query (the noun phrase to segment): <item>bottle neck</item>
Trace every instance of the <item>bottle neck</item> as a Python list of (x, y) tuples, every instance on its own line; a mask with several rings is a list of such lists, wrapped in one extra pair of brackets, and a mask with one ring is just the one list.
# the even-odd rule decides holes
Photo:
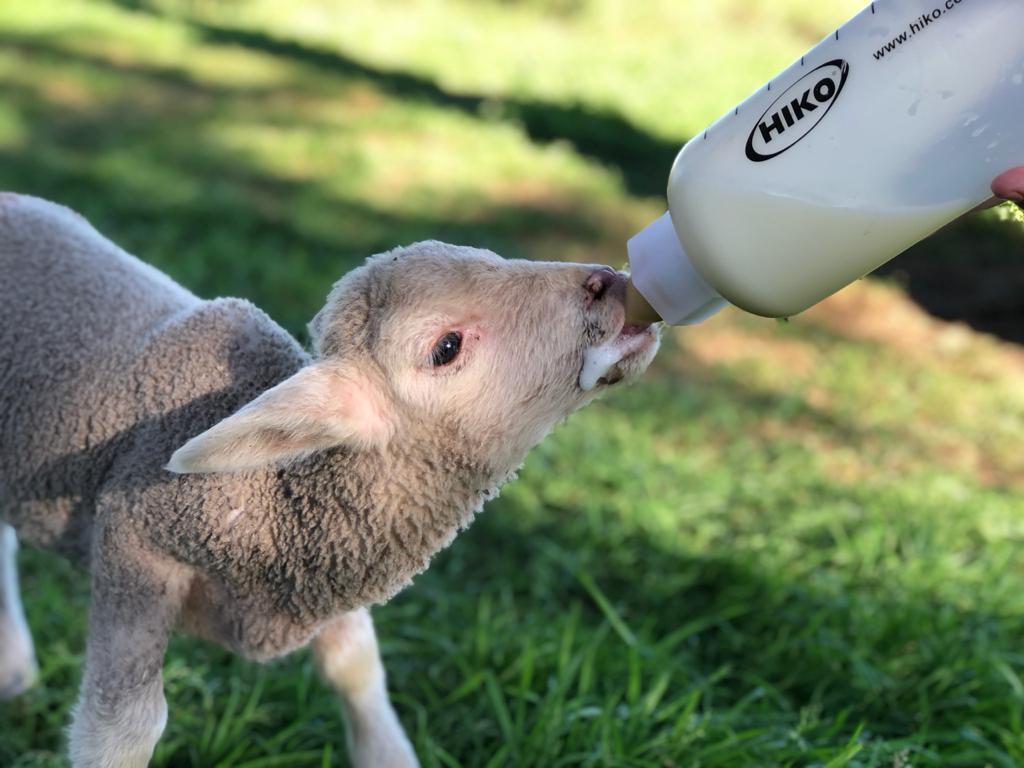
[(728, 303), (699, 273), (687, 255), (678, 236), (668, 211), (628, 241), (627, 247), (631, 268), (631, 283), (639, 294), (658, 316), (671, 325), (690, 325), (699, 323), (721, 310)]

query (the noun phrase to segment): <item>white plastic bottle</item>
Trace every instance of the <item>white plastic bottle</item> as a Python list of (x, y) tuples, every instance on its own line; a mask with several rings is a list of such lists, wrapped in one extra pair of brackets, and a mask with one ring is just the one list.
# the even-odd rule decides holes
[(698, 323), (729, 302), (752, 313), (778, 318), (798, 313), (859, 278), (991, 196), (989, 184), (998, 173), (1024, 163), (1024, 0), (877, 0), (685, 146), (673, 165), (668, 186), (669, 211), (628, 242), (633, 285), (663, 319), (672, 324)]

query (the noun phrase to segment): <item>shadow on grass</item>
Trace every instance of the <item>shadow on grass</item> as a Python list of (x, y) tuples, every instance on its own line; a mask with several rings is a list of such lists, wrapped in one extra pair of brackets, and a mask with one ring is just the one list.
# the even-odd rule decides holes
[(1024, 343), (1024, 226), (1017, 222), (996, 220), (975, 216), (954, 224), (914, 247), (881, 268), (877, 273), (897, 279), (916, 302), (930, 313), (942, 319), (963, 321), (975, 329), (1013, 342)]
[[(580, 104), (563, 104), (541, 100), (506, 96), (489, 96), (457, 93), (446, 90), (429, 78), (411, 73), (372, 67), (340, 52), (275, 37), (259, 31), (216, 25), (186, 17), (174, 17), (197, 31), (209, 42), (226, 45), (236, 45), (311, 66), (323, 72), (368, 80), (383, 92), (410, 101), (426, 102), (471, 114), (520, 124), (535, 142), (566, 141), (578, 152), (618, 169), (630, 194), (644, 196), (663, 196), (672, 161), (686, 139), (669, 140), (658, 137), (640, 128), (624, 117), (609, 110), (597, 109)], [(158, 10), (143, 0), (121, 0), (116, 3), (132, 10), (158, 14)]]
[[(427, 238), (491, 248), (508, 256), (528, 256), (529, 233), (542, 232), (591, 243), (601, 238), (601, 224), (591, 210), (550, 210), (542, 202), (478, 203), (465, 215), (423, 207), (415, 213), (395, 213), (358, 199), (358, 182), (335, 192), (316, 180), (286, 177), (262, 167), (248, 154), (220, 143), (217, 124), (224, 101), (243, 113), (258, 111), (262, 122), (309, 125), (286, 105), (266, 105), (267, 92), (199, 83), (182, 71), (158, 66), (114, 64), (101, 57), (69, 50), (52, 40), (0, 34), (0, 45), (17, 52), (37, 67), (73, 68), (80, 72), (120, 76), (118, 95), (86, 108), (68, 109), (46, 98), (44, 78), (26, 83), (5, 83), (5, 100), (25, 121), (24, 139), (17, 146), (0, 150), (0, 187), (56, 200), (79, 211), (114, 242), (164, 270), (201, 295), (241, 295), (260, 305), (292, 332), (302, 336), (307, 321), (319, 309), (331, 284), (368, 255)], [(358, 174), (358, 168), (338, 167), (334, 175)]]

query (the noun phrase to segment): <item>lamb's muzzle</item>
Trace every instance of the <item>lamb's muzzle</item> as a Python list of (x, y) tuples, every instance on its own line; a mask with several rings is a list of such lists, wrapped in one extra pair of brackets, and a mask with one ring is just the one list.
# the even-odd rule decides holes
[(586, 348), (579, 376), (579, 388), (587, 392), (601, 385), (609, 385), (634, 379), (644, 371), (657, 348), (660, 332), (660, 324), (638, 324), (626, 322), (625, 309), (626, 288), (629, 280), (626, 274), (604, 267), (590, 274), (585, 285), (592, 302), (603, 301), (614, 304), (614, 320), (613, 331), (598, 344)]

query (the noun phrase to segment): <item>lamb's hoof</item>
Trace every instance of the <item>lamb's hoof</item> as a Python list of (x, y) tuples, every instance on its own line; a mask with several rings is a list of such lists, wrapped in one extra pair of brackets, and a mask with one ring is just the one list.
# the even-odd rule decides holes
[(34, 684), (38, 676), (38, 667), (31, 639), (24, 627), (4, 621), (0, 617), (0, 700), (10, 699), (24, 692)]
[(38, 671), (34, 662), (20, 669), (0, 673), (0, 701), (12, 699), (24, 693), (34, 685), (38, 677)]

